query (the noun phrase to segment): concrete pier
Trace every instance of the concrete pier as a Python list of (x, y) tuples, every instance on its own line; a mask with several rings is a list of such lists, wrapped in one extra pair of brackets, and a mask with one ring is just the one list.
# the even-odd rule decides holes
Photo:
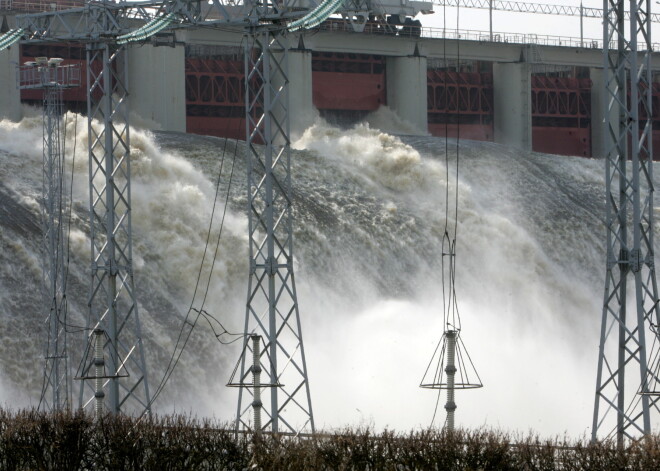
[(531, 69), (528, 63), (521, 62), (517, 63), (493, 63), (493, 86), (495, 91), (494, 96), (494, 136), (495, 142), (525, 150), (531, 150), (532, 146), (531, 79)]
[(0, 52), (0, 119), (9, 119), (13, 121), (19, 121), (22, 117), (22, 110), (20, 102), (20, 93), (17, 88), (16, 77), (16, 69), (19, 59), (19, 48), (17, 44), (5, 50)]
[(426, 132), (428, 128), (427, 97), (427, 58), (419, 55), (413, 55), (405, 57), (388, 57), (386, 64), (386, 74), (387, 104), (401, 119), (412, 124), (422, 132)]
[(148, 44), (137, 46), (131, 46), (128, 51), (128, 68), (129, 74), (128, 87), (131, 112), (136, 114), (145, 120), (138, 124), (150, 128), (158, 128), (163, 130), (185, 132), (186, 128), (185, 64), (185, 49), (181, 44), (174, 47), (162, 46), (156, 47)]
[(313, 123), (316, 115), (313, 104), (312, 83), (312, 51), (304, 48), (304, 44), (300, 43), (296, 48), (289, 49), (288, 59), (289, 63), (289, 106), (290, 138), (293, 140), (299, 138), (304, 131)]

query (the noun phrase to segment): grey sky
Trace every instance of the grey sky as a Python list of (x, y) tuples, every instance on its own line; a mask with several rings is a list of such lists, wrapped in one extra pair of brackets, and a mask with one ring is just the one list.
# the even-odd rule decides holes
[[(493, 31), (504, 33), (517, 33), (560, 36), (580, 38), (580, 18), (570, 16), (564, 17), (551, 15), (516, 13), (493, 11)], [(465, 8), (456, 9), (447, 7), (435, 6), (435, 13), (431, 15), (419, 15), (423, 25), (429, 27), (443, 27), (443, 16), (446, 16), (446, 27), (450, 29), (456, 29), (458, 19), (458, 29), (466, 30), (489, 31), (489, 14), (488, 10)], [(584, 18), (583, 22), (584, 30), (584, 38), (602, 39), (602, 31), (601, 20), (594, 18)], [(545, 2), (537, 0), (524, 3), (535, 3), (559, 5), (579, 6), (580, 2), (573, 0), (550, 0)], [(582, 0), (583, 7), (602, 9), (603, 0)], [(660, 44), (660, 24), (654, 24), (652, 31), (652, 41)], [(654, 1), (652, 5), (652, 11), (660, 14), (660, 6)]]

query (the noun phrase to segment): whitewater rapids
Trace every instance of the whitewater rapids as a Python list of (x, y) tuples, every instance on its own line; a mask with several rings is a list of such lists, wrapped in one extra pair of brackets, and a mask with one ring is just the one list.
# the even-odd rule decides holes
[[(417, 387), (442, 332), (441, 238), (445, 227), (446, 194), (455, 194), (456, 141), (426, 136), (388, 134), (375, 128), (387, 120), (381, 114), (346, 131), (319, 120), (296, 140), (292, 157), (295, 215), (294, 252), (299, 301), (315, 418), (318, 429), (331, 430), (354, 424), (403, 430), (430, 426), (437, 393)], [(462, 337), (484, 384), (484, 389), (457, 392), (456, 425), (467, 427), (489, 426), (509, 431), (536, 431), (543, 435), (590, 433), (605, 266), (604, 175), (603, 161), (522, 152), (491, 143), (461, 141), (459, 159), (456, 290), (463, 323)], [(151, 388), (160, 381), (194, 290), (207, 235), (221, 157), (225, 155), (216, 215), (222, 213), (232, 155), (237, 154), (227, 216), (205, 306), (230, 332), (242, 331), (248, 276), (244, 143), (215, 138), (135, 129), (131, 132), (134, 266)], [(41, 280), (39, 204), (41, 188), (41, 115), (18, 122), (0, 121), (0, 401), (13, 408), (38, 404), (46, 327), (39, 294)], [(164, 393), (153, 406), (156, 413), (184, 412), (230, 421), (235, 413), (236, 391), (224, 386), (239, 355), (235, 346), (220, 345), (206, 323), (200, 323)], [(74, 164), (69, 303), (69, 323), (84, 326), (88, 292), (89, 264), (86, 118), (67, 115), (67, 170)], [(71, 335), (71, 365), (77, 366), (82, 333)], [(202, 283), (209, 279), (210, 263), (202, 268)], [(212, 247), (217, 239), (217, 218), (212, 229)], [(444, 418), (442, 397), (437, 422)], [(398, 123), (389, 121), (390, 132)]]

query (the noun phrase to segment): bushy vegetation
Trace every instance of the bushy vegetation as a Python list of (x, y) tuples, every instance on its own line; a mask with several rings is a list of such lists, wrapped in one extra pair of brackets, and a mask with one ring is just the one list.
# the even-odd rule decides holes
[(265, 434), (259, 437), (246, 434), (235, 435), (233, 431), (205, 420), (201, 421), (181, 416), (155, 418), (137, 422), (128, 416), (108, 417), (97, 424), (90, 416), (80, 413), (49, 414), (33, 411), (11, 412), (0, 410), (0, 470), (263, 470), (318, 471), (509, 470), (540, 471), (561, 470), (574, 471), (641, 470), (660, 470), (660, 436), (652, 436), (631, 443), (623, 450), (618, 450), (613, 442), (607, 441), (591, 444), (585, 439), (574, 441), (554, 439), (545, 441), (533, 436), (513, 439), (505, 433), (482, 430), (447, 433), (437, 430), (426, 430), (400, 434), (389, 431), (376, 434), (369, 430), (345, 430), (336, 433), (302, 437)]

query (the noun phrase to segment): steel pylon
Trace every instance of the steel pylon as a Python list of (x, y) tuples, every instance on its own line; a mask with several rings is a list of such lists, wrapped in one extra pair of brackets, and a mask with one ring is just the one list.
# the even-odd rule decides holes
[(625, 0), (603, 0), (604, 34), (604, 56), (606, 127), (606, 187), (607, 265), (592, 432), (592, 439), (616, 436), (618, 445), (623, 446), (625, 441), (651, 432), (652, 420), (660, 417), (657, 371), (650, 364), (658, 349), (655, 326), (660, 322), (656, 276), (654, 264), (652, 142), (652, 96), (650, 60), (651, 55), (650, 0), (629, 0), (630, 32), (626, 37)]
[(62, 88), (55, 85), (44, 89), (43, 126), (43, 157), (42, 218), (43, 234), (46, 251), (44, 274), (44, 285), (47, 291), (48, 314), (47, 318), (48, 334), (44, 375), (44, 388), (42, 392), (42, 405), (45, 410), (65, 410), (70, 408), (70, 377), (69, 373), (66, 328), (67, 301), (65, 295), (65, 272), (64, 255), (66, 248), (66, 242), (63, 224), (64, 209), (67, 203), (65, 198), (63, 173), (64, 159), (61, 138), (61, 126), (63, 111)]
[(65, 254), (67, 247), (64, 219), (67, 205), (64, 176), (64, 152), (62, 139), (63, 103), (63, 89), (80, 86), (80, 67), (75, 65), (61, 65), (62, 59), (39, 58), (38, 62), (27, 63), (17, 69), (19, 89), (43, 89), (42, 124), (43, 128), (42, 191), (41, 214), (43, 245), (44, 252), (43, 281), (45, 296), (46, 323), (48, 332), (45, 353), (44, 376), (39, 408), (47, 411), (68, 410), (71, 405), (71, 377), (69, 373), (66, 324), (67, 311)]
[[(127, 80), (127, 62), (125, 49), (106, 42), (87, 43), (87, 64), (88, 136), (90, 205), (91, 273), (88, 326), (88, 351), (93, 351), (94, 331), (103, 330), (106, 339), (103, 350), (105, 365), (103, 390), (106, 412), (116, 414), (121, 412), (138, 415), (150, 409), (150, 398), (137, 301), (135, 296), (132, 251), (130, 162)], [(81, 381), (79, 397), (81, 408), (93, 409), (95, 401), (95, 378), (92, 373), (93, 356), (86, 354), (78, 374)]]
[(262, 336), (264, 344), (260, 357), (260, 386), (265, 388), (261, 431), (297, 433), (305, 429), (314, 431), (314, 423), (293, 268), (292, 205), (288, 104), (288, 47), (286, 39), (279, 31), (262, 26), (254, 26), (246, 32), (245, 51), (245, 88), (248, 177), (248, 214), (250, 271), (244, 333), (245, 337), (242, 354), (239, 360), (239, 377), (232, 376), (229, 386), (239, 386), (236, 430), (254, 430), (251, 418), (254, 395), (252, 373), (257, 372), (252, 364), (252, 344), (249, 337)]

